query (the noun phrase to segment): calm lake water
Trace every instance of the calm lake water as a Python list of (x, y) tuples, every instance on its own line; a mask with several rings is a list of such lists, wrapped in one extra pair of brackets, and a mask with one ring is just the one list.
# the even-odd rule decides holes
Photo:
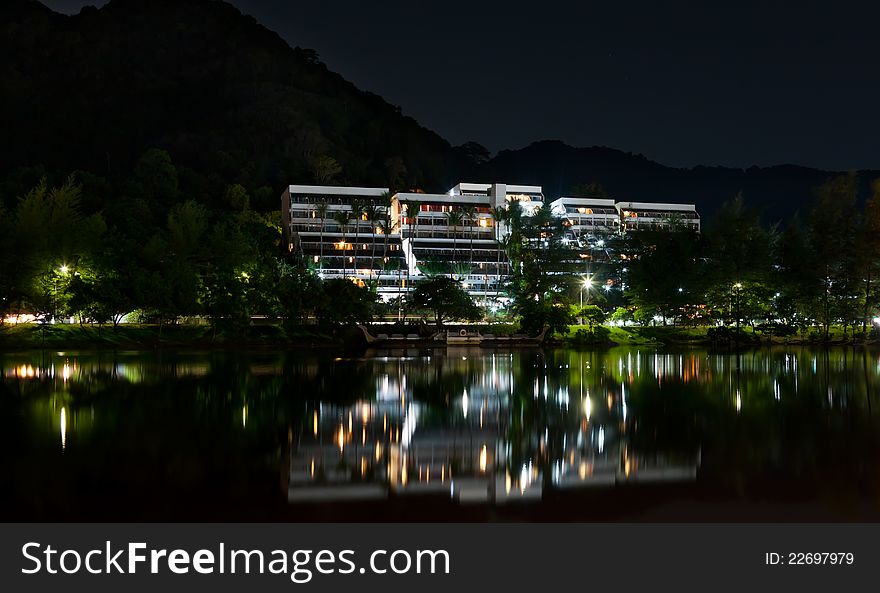
[(0, 354), (0, 506), (4, 520), (583, 520), (588, 521), (723, 520), (880, 520), (880, 352), (860, 349), (778, 349), (728, 353), (621, 348), (606, 351), (447, 349), (384, 350), (343, 357), (318, 351), (190, 352), (33, 352)]

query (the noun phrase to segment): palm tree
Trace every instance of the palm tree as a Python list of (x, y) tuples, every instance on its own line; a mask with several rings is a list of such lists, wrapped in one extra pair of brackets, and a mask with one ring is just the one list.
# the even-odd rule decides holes
[[(383, 270), (397, 270), (397, 287), (398, 297), (401, 297), (401, 276), (402, 272), (399, 260), (399, 256), (389, 261), (388, 256), (388, 252), (389, 236), (399, 229), (399, 223), (395, 223), (392, 219), (390, 210), (386, 210), (380, 221), (380, 227), (383, 233), (383, 252), (382, 256)], [(399, 307), (398, 316), (401, 316), (402, 301), (399, 301)], [(392, 266), (390, 262), (394, 262)]]
[(380, 226), (382, 214), (380, 208), (373, 203), (368, 203), (364, 208), (363, 213), (370, 225), (371, 235), (371, 243), (370, 270), (372, 275), (375, 271), (375, 253), (376, 243), (375, 239), (376, 231)]
[(462, 207), (461, 212), (462, 210), (463, 221), (467, 221), (471, 227), (469, 233), (469, 263), (472, 269), (473, 267), (474, 254), (473, 247), (473, 242), (476, 229), (476, 223), (478, 219), (476, 207), (472, 205), (467, 205)]
[(400, 227), (392, 220), (390, 212), (386, 211), (380, 215), (377, 226), (381, 231), (383, 235), (383, 250), (382, 257), (384, 262), (387, 257), (389, 240), (389, 235), (394, 233)]
[(315, 209), (316, 215), (320, 220), (320, 229), (319, 252), (319, 273), (323, 268), (323, 252), (324, 244), (323, 242), (325, 226), (325, 220), (327, 216), (328, 204), (326, 200), (322, 200), (317, 204)]
[(496, 281), (496, 299), (498, 295), (500, 283), (500, 263), (502, 248), (502, 238), (500, 235), (500, 223), (504, 222), (508, 219), (509, 211), (503, 207), (493, 207), (490, 213), (493, 220), (493, 234), (497, 245), (496, 256), (497, 254), (496, 269), (496, 274), (498, 278)]
[(357, 238), (360, 232), (360, 223), (364, 216), (366, 204), (361, 199), (353, 199), (350, 207), (351, 211), (351, 217), (355, 224), (355, 238), (353, 242), (353, 250), (354, 254), (353, 265), (353, 270), (356, 272), (358, 261)]
[(413, 258), (413, 240), (418, 230), (418, 219), (421, 208), (421, 203), (417, 201), (412, 201), (406, 204), (406, 217), (412, 220), (409, 225), (410, 235), (410, 240), (408, 245), (409, 249), (409, 255), (407, 259), (407, 286), (410, 286), (410, 268), (409, 263)]
[(342, 233), (342, 240), (343, 274), (343, 278), (346, 278), (347, 265), (345, 253), (346, 249), (346, 232), (347, 226), (350, 222), (352, 217), (351, 211), (347, 210), (340, 210), (334, 214), (333, 218), (340, 228)]
[(461, 210), (453, 210), (446, 213), (447, 222), (447, 226), (452, 227), (453, 231), (452, 239), (453, 237), (453, 264), (456, 260), (457, 246), (457, 228), (462, 222), (464, 218), (463, 214)]

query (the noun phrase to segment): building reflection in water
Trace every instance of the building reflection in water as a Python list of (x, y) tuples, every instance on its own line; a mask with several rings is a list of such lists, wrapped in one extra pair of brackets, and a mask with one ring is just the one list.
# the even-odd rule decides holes
[[(638, 481), (695, 481), (700, 461), (699, 448), (672, 455), (637, 452), (629, 445), (629, 434), (636, 430), (635, 423), (627, 424), (627, 382), (637, 379), (621, 362), (617, 374), (592, 370), (596, 354), (582, 353), (560, 365), (535, 352), (523, 373), (523, 355), (451, 349), (418, 356), (376, 356), (375, 382), (364, 399), (345, 405), (317, 401), (310, 413), (310, 428), (291, 435), (288, 498), (292, 502), (379, 498), (420, 494), (442, 494), (462, 503), (498, 503), (540, 500), (546, 488), (607, 487)], [(573, 396), (571, 377), (576, 376), (577, 396)], [(604, 403), (600, 414), (593, 410)]]
[(880, 421), (876, 413), (880, 381), (880, 354), (875, 350), (787, 348), (757, 349), (737, 353), (694, 350), (675, 352), (636, 347), (594, 351), (520, 349), (511, 352), (447, 348), (367, 353), (357, 359), (304, 351), (218, 352), (117, 351), (0, 353), (0, 429), (8, 466), (14, 469), (20, 505), (51, 492), (75, 492), (58, 497), (87, 505), (94, 492), (76, 489), (77, 475), (102, 476), (109, 487), (161, 498), (190, 488), (194, 482), (214, 490), (216, 480), (228, 480), (229, 489), (261, 500), (270, 491), (274, 497), (279, 474), (289, 502), (402, 497), (427, 493), (463, 502), (500, 503), (543, 500), (551, 506), (555, 490), (623, 488), (648, 482), (695, 482), (727, 492), (771, 493), (777, 482), (793, 485), (784, 491), (816, 492), (829, 483), (854, 483), (877, 500)]

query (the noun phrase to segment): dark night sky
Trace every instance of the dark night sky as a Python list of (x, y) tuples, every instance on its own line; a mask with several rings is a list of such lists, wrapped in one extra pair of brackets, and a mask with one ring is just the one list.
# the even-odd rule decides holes
[[(444, 2), (233, 0), (234, 4), (295, 45), (316, 49), (328, 66), (362, 88), (376, 92), (455, 144), (475, 140), (494, 150), (520, 147), (538, 139), (559, 139), (576, 146), (605, 145), (645, 155), (666, 165), (687, 166), (698, 164), (740, 166), (794, 163), (830, 169), (880, 168), (880, 44), (876, 41), (880, 4), (868, 2), (737, 2), (533, 1), (519, 7), (513, 3), (448, 0)], [(68, 13), (101, 1), (45, 0), (48, 6)]]

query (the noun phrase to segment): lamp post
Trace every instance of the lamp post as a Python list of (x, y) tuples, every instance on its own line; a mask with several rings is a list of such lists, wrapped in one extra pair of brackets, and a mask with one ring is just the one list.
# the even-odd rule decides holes
[(736, 322), (737, 338), (738, 340), (740, 325), (740, 292), (742, 288), (742, 283), (738, 282), (733, 285), (735, 290), (736, 298)]
[[(57, 319), (57, 281), (58, 277), (57, 274), (53, 274), (53, 323), (55, 323)], [(66, 264), (62, 264), (59, 269), (58, 272), (62, 275), (66, 276), (69, 269)]]
[(584, 305), (583, 296), (585, 290), (587, 293), (587, 304), (589, 304), (590, 298), (589, 290), (592, 287), (593, 281), (592, 277), (588, 275), (583, 279), (580, 292), (580, 306), (582, 309)]
[[(587, 291), (587, 304), (589, 304), (590, 299), (590, 295), (589, 291), (593, 284), (593, 280), (591, 275), (587, 275), (583, 279), (579, 293), (580, 299), (580, 309), (583, 309), (584, 305), (584, 292)], [(583, 325), (583, 321), (582, 317), (580, 318), (579, 325)]]

